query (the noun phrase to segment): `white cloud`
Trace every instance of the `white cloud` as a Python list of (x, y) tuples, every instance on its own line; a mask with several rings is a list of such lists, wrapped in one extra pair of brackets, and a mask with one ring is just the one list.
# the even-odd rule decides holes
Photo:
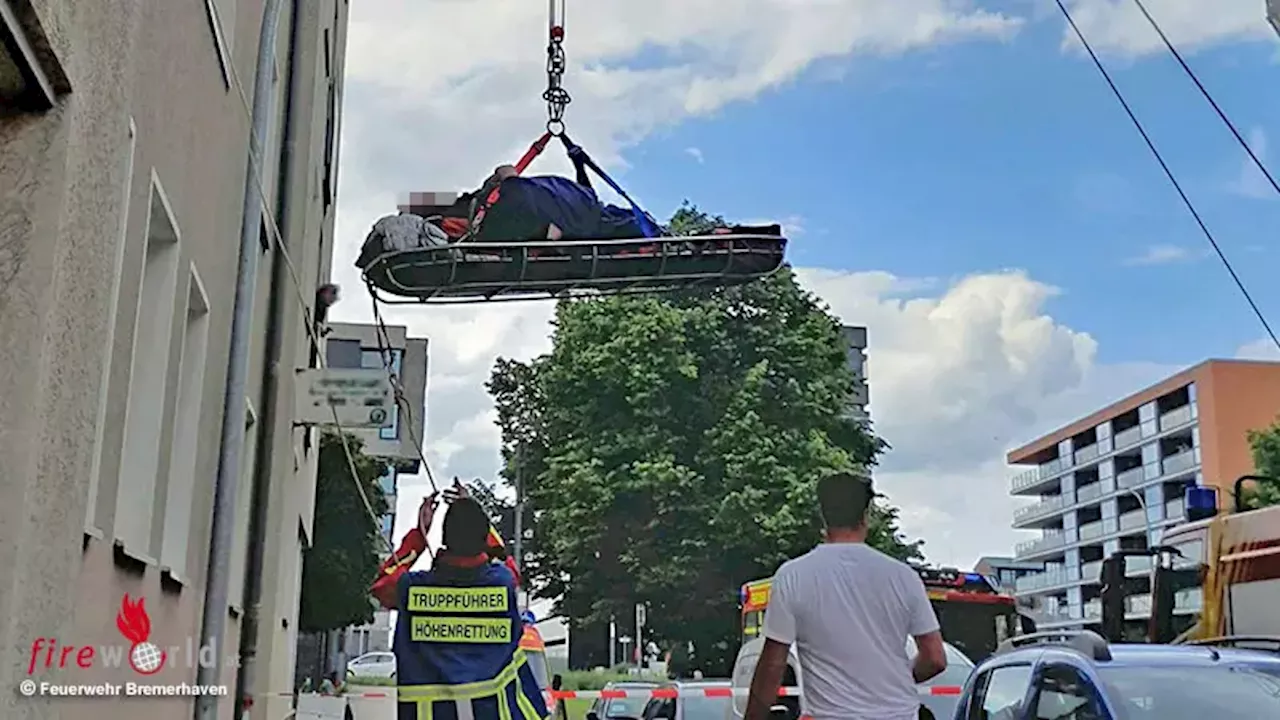
[[(1271, 39), (1275, 34), (1266, 21), (1264, 3), (1259, 0), (1145, 0), (1144, 4), (1170, 40), (1180, 51), (1192, 51), (1211, 44), (1227, 41), (1251, 41)], [(1069, 0), (1067, 4), (1078, 26), (1096, 51), (1131, 56), (1164, 51), (1164, 44), (1132, 0)], [(1063, 47), (1079, 49), (1078, 40), (1068, 26), (1064, 30)]]
[[(1254, 199), (1272, 200), (1277, 198), (1275, 191), (1263, 173), (1248, 155), (1240, 151), (1243, 156), (1237, 176), (1229, 186), (1235, 194)], [(1268, 150), (1268, 138), (1262, 127), (1253, 127), (1249, 133), (1248, 144), (1253, 153), (1265, 164), (1267, 160)]]
[(1193, 253), (1184, 247), (1162, 244), (1148, 246), (1142, 255), (1129, 258), (1123, 262), (1127, 265), (1139, 266), (1160, 265), (1186, 261), (1193, 257)]
[(705, 164), (705, 158), (702, 150), (696, 147), (690, 147), (685, 149), (685, 153), (691, 157), (699, 164)]
[(1241, 346), (1234, 355), (1237, 359), (1251, 360), (1280, 361), (1280, 350), (1274, 341), (1269, 338), (1262, 338)]

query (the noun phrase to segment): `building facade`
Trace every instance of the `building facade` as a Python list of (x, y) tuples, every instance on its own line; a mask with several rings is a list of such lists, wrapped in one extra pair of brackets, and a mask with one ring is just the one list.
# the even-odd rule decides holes
[[(1235, 479), (1254, 470), (1246, 433), (1271, 425), (1280, 410), (1280, 363), (1210, 359), (1008, 453), (1009, 464), (1031, 466), (1012, 478), (1011, 494), (1038, 499), (1014, 512), (1013, 527), (1038, 531), (1039, 536), (1016, 546), (1016, 560), (1044, 563), (1044, 570), (1015, 580), (1017, 596), (1034, 603), (1046, 628), (1091, 626), (1100, 623), (1101, 561), (1120, 548), (1142, 549), (1159, 540), (1162, 531), (1185, 520), (1184, 494), (1187, 487), (1198, 484), (1218, 487), (1223, 502)], [(1149, 591), (1126, 599), (1130, 630), (1139, 633), (1150, 612), (1150, 598)], [(1128, 560), (1128, 575), (1145, 578), (1151, 564), (1142, 557)], [(1192, 592), (1179, 598), (1175, 612), (1189, 616), (1199, 608)]]
[(847, 364), (855, 376), (857, 383), (849, 411), (850, 416), (862, 421), (869, 421), (869, 385), (867, 379), (867, 361), (866, 352), (868, 345), (867, 328), (856, 326), (841, 326), (841, 333), (846, 349)]
[(993, 556), (983, 556), (975, 565), (974, 572), (981, 574), (996, 581), (1001, 592), (1009, 594), (1015, 594), (1017, 580), (1023, 577), (1045, 571), (1043, 562), (1022, 561), (1011, 557)]
[[(328, 367), (378, 369), (390, 366), (402, 386), (407, 406), (412, 409), (407, 418), (399, 406), (392, 412), (392, 426), (375, 430), (357, 430), (351, 433), (362, 440), (366, 454), (386, 461), (386, 470), (381, 480), (382, 488), (388, 499), (388, 512), (380, 518), (382, 535), (390, 545), (395, 541), (395, 521), (399, 476), (419, 473), (421, 464), (420, 450), (423, 446), (425, 426), (425, 403), (428, 373), (428, 339), (409, 338), (407, 327), (388, 325), (380, 343), (377, 326), (365, 324), (331, 323), (326, 338), (326, 362)], [(363, 653), (390, 650), (392, 624), (390, 612), (378, 610), (371, 624), (348, 629), (331, 662), (336, 666)]]
[[(311, 306), (317, 285), (327, 281), (332, 248), (339, 118), (348, 2), (283, 0), (268, 86), (254, 88), (265, 0), (74, 2), (0, 0), (0, 479), (0, 562), (11, 580), (0, 587), (0, 640), (6, 648), (75, 647), (70, 666), (65, 653), (11, 652), (0, 664), (0, 685), (14, 689), (22, 678), (68, 683), (139, 681), (127, 661), (82, 649), (132, 646), (116, 627), (125, 596), (145, 600), (152, 642), (166, 652), (167, 662), (147, 682), (196, 684), (201, 663), (235, 692), (243, 626), (249, 603), (260, 618), (248, 677), (259, 694), (254, 717), (284, 717), (291, 701), (264, 696), (291, 686), (302, 550), (309, 542), (315, 486), (315, 432), (293, 426), (292, 369), (309, 365)], [(0, 717), (11, 720), (95, 717), (100, 720), (193, 717), (193, 699), (174, 697), (131, 699), (26, 698), (12, 691), (0, 695)], [(242, 225), (247, 217), (255, 264), (244, 397), (227, 397)], [(271, 100), (266, 138), (249, 182), (252, 107), (256, 96)], [(215, 511), (231, 554), (213, 563), (221, 581), (209, 583)], [(244, 443), (223, 443), (227, 407), (244, 416)], [(233, 718), (237, 702), (226, 696), (209, 708), (220, 718)], [(214, 504), (219, 467), (230, 481)], [(205, 620), (221, 635), (203, 638)], [(285, 252), (302, 288), (285, 270)]]

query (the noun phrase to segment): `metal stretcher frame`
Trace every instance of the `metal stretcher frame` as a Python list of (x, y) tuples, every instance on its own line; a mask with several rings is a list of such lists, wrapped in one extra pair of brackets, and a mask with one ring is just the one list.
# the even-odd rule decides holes
[[(727, 234), (607, 240), (577, 240), (505, 242), (469, 242), (388, 252), (380, 256), (364, 270), (364, 278), (376, 300), (390, 304), (448, 304), (564, 298), (591, 295), (614, 295), (658, 292), (701, 285), (722, 286), (738, 285), (771, 275), (783, 265), (786, 239), (777, 235)], [(446, 268), (449, 275), (434, 286), (417, 286), (403, 276), (413, 268)], [(502, 279), (469, 279), (463, 276), (470, 268), (505, 266)], [(716, 269), (687, 270), (672, 267), (673, 263), (706, 263), (713, 259), (724, 259)], [(604, 269), (627, 263), (643, 264), (645, 271), (602, 275)], [(558, 277), (530, 277), (531, 268), (545, 269), (561, 264), (565, 271)], [(754, 270), (741, 267), (744, 259), (768, 260), (766, 270)], [(639, 250), (657, 247), (657, 252)], [(696, 250), (690, 246), (706, 246)]]

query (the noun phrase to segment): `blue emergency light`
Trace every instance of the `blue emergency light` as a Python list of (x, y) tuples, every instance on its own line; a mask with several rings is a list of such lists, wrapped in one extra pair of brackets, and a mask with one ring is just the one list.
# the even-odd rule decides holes
[(1189, 521), (1197, 521), (1214, 517), (1217, 513), (1218, 500), (1216, 488), (1194, 485), (1185, 489), (1185, 496), (1186, 514)]

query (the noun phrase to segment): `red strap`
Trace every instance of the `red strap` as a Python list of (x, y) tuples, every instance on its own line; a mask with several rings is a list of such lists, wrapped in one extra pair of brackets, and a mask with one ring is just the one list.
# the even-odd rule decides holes
[[(550, 132), (546, 132), (540, 138), (535, 141), (513, 167), (518, 175), (523, 173), (527, 168), (543, 151), (553, 136)], [(500, 196), (500, 189), (496, 186), (486, 198), (484, 204), (476, 210), (474, 221), (470, 225), (469, 230), (474, 230), (479, 227), (489, 207), (496, 203)]]
[(522, 174), (532, 162), (542, 153), (552, 137), (551, 133), (547, 132), (534, 142), (526, 152), (514, 166), (515, 171), (519, 174)]

